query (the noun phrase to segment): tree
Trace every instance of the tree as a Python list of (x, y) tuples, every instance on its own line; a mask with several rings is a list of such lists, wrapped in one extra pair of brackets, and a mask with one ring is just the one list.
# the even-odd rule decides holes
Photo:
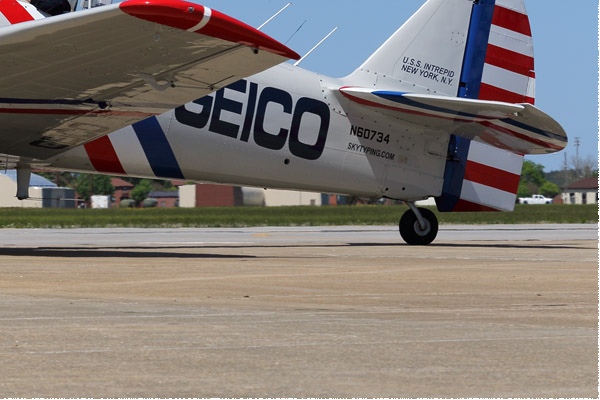
[(575, 172), (575, 180), (586, 178), (590, 178), (596, 176), (598, 171), (598, 160), (590, 155), (583, 157), (573, 157), (571, 161)]
[(517, 194), (518, 197), (528, 197), (539, 192), (539, 188), (546, 182), (543, 169), (543, 165), (535, 163), (526, 159), (523, 164), (522, 171)]
[(152, 189), (152, 181), (148, 179), (142, 179), (139, 184), (136, 185), (132, 190), (130, 194), (132, 199), (135, 201), (138, 206), (145, 200)]
[(526, 160), (523, 164), (522, 172), (517, 194), (517, 197), (529, 197), (534, 194), (541, 194), (547, 197), (552, 198), (560, 193), (560, 188), (555, 184), (547, 180), (544, 171), (543, 165), (532, 162), (533, 161)]
[(114, 191), (114, 188), (111, 183), (111, 177), (103, 175), (80, 174), (75, 181), (75, 188), (79, 196), (88, 204), (92, 195), (112, 195)]
[(546, 181), (544, 171), (544, 166), (533, 162), (526, 159), (523, 164), (522, 172), (521, 176), (521, 180), (529, 184), (532, 184), (538, 187), (542, 185)]
[(526, 181), (520, 180), (517, 192), (517, 197), (531, 197), (532, 194), (536, 191), (529, 186)]
[(553, 198), (561, 192), (559, 187), (555, 184), (548, 181), (546, 181), (539, 189), (539, 193), (549, 198)]

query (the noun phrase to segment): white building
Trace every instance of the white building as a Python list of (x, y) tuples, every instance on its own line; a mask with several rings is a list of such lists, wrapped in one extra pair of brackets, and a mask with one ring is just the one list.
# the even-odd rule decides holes
[(305, 205), (320, 206), (322, 202), (321, 199), (322, 198), (321, 193), (270, 189), (253, 188), (243, 187), (242, 191), (244, 195), (244, 205), (258, 205), (256, 199), (261, 199), (263, 204), (266, 206), (286, 206)]
[(586, 178), (571, 184), (567, 187), (563, 189), (562, 198), (564, 204), (598, 204), (598, 178)]
[(16, 170), (9, 170), (0, 172), (0, 207), (12, 207), (35, 208), (49, 207), (70, 208), (75, 208), (75, 190), (67, 188), (60, 188), (55, 184), (39, 175), (31, 174), (29, 193), (30, 199), (20, 200), (16, 198), (17, 188)]

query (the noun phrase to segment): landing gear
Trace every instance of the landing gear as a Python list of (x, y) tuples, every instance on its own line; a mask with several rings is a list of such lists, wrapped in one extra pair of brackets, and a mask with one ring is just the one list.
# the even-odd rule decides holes
[(407, 244), (412, 245), (428, 245), (436, 238), (438, 231), (438, 223), (437, 218), (433, 212), (424, 208), (418, 208), (411, 202), (407, 202), (410, 209), (404, 213), (399, 222), (399, 228), (400, 234)]
[(29, 188), (31, 176), (31, 167), (26, 164), (21, 165), (19, 164), (16, 169), (17, 173), (17, 192), (16, 196), (19, 200), (23, 200), (29, 198)]

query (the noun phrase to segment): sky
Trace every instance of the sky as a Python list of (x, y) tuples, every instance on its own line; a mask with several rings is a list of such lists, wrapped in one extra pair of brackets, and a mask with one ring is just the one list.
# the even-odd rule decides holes
[[(527, 159), (544, 166), (546, 172), (562, 169), (566, 158), (569, 165), (573, 165), (576, 153), (575, 138), (579, 138), (579, 157), (598, 162), (598, 2), (591, 0), (566, 1), (562, 0), (525, 0), (533, 34), (536, 77), (536, 107), (549, 114), (561, 124), (569, 136), (569, 145), (565, 151), (548, 155), (527, 156)], [(365, 2), (346, 0), (194, 0), (199, 3), (227, 14), (253, 26), (259, 26), (290, 1), (292, 5), (262, 29), (303, 56), (335, 27), (340, 27), (332, 36), (299, 65), (303, 68), (329, 76), (342, 77), (353, 71), (373, 52), (423, 4), (424, 0), (372, 0)]]

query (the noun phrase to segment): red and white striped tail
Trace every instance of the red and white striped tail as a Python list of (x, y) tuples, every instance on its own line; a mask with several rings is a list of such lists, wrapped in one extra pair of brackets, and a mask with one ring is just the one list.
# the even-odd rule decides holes
[(479, 96), (480, 100), (493, 100), (514, 103), (524, 103), (535, 104), (535, 80), (533, 42), (529, 19), (522, 0), (496, 0), (486, 54)]

